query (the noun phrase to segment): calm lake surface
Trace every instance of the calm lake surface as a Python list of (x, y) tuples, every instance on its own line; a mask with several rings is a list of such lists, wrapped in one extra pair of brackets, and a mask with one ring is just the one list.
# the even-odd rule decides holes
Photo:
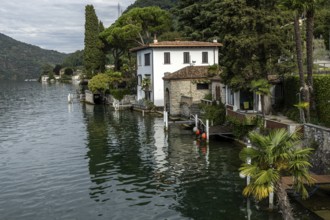
[[(105, 106), (94, 106), (82, 104), (75, 100), (73, 104), (67, 104), (67, 95), (76, 91), (75, 86), (62, 84), (42, 84), (35, 82), (0, 82), (0, 219), (29, 219), (33, 220), (50, 219), (186, 219), (257, 219), (282, 219), (280, 214), (261, 210), (252, 200), (250, 204), (252, 214), (247, 214), (247, 200), (240, 194), (246, 181), (239, 178), (238, 168), (241, 163), (238, 159), (239, 147), (229, 142), (211, 141), (209, 147), (195, 142), (191, 131), (184, 130), (179, 127), (171, 126), (168, 133), (164, 134), (162, 118), (149, 115), (142, 117), (141, 113), (128, 111), (116, 112)], [(296, 205), (295, 210), (298, 219), (313, 219), (307, 211)]]

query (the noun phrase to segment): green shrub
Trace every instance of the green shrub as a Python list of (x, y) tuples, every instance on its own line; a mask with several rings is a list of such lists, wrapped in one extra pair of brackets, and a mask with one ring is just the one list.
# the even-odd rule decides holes
[(243, 121), (242, 121), (234, 117), (227, 116), (227, 121), (232, 129), (233, 134), (237, 139), (241, 139), (244, 137), (258, 125), (257, 118), (255, 118), (256, 122), (251, 125), (250, 121), (245, 120)]
[[(316, 105), (316, 111), (311, 110), (311, 122), (327, 126), (330, 126), (330, 88), (329, 90), (330, 84), (330, 75), (313, 75), (314, 89), (314, 98)], [(299, 102), (297, 93), (299, 93), (299, 76), (290, 76), (285, 78), (284, 83), (284, 106), (286, 110), (284, 114), (292, 120), (299, 121), (299, 109), (292, 107)]]
[(224, 104), (220, 103), (220, 104), (213, 103), (215, 104), (209, 105), (201, 105), (202, 112), (204, 112), (202, 116), (203, 121), (204, 120), (209, 119), (207, 120), (213, 121), (213, 125), (220, 125), (224, 123), (226, 118), (226, 112)]
[(129, 90), (127, 89), (111, 89), (110, 93), (111, 93), (112, 96), (116, 99), (120, 101), (124, 98), (125, 95), (129, 93)]
[(327, 126), (330, 126), (330, 76), (328, 75), (317, 75), (313, 77), (314, 85), (314, 94), (316, 105), (316, 112), (318, 120), (323, 123)]
[(211, 102), (212, 98), (212, 94), (210, 93), (209, 93), (205, 95), (203, 99), (210, 100)]

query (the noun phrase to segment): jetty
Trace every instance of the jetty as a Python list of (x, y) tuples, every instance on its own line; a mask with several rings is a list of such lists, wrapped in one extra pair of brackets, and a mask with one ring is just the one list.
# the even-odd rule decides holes
[[(311, 174), (311, 176), (314, 180), (314, 184), (317, 188), (319, 185), (330, 184), (330, 175), (323, 175)], [(293, 182), (293, 177), (291, 176), (286, 176), (281, 178), (282, 183), (285, 189), (288, 190), (292, 188)]]
[[(330, 202), (329, 198), (330, 175), (321, 175), (311, 174), (311, 175), (314, 180), (314, 184), (311, 189), (309, 193), (309, 198), (305, 200), (300, 199), (300, 197), (295, 197), (295, 200), (301, 204), (304, 207), (313, 213), (321, 219), (330, 219)], [(290, 190), (292, 189), (293, 181), (293, 177), (289, 176), (285, 177), (282, 177), (281, 180), (286, 190)], [(318, 189), (322, 189), (323, 190), (318, 190)]]
[(217, 136), (227, 138), (231, 138), (233, 137), (233, 133), (231, 128), (229, 126), (223, 125), (219, 125), (215, 126), (210, 126), (209, 133), (210, 136)]

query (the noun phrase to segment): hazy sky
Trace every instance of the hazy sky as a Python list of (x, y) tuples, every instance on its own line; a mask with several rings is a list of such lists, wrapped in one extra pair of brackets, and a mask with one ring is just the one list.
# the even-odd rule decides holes
[(97, 16), (103, 23), (106, 28), (118, 18), (118, 2), (123, 10), (136, 0), (1, 0), (0, 7), (0, 32), (17, 40), (44, 48), (58, 51), (68, 53), (83, 49), (84, 43), (85, 5), (92, 4), (96, 11)]

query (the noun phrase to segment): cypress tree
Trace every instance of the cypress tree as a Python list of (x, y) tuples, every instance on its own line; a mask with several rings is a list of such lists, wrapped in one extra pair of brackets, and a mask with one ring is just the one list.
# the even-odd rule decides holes
[(85, 37), (84, 44), (85, 42), (84, 57), (84, 65), (87, 72), (88, 79), (89, 78), (90, 78), (97, 73), (103, 71), (104, 69), (104, 54), (102, 49), (103, 45), (99, 37), (100, 30), (98, 29), (100, 28), (98, 19), (94, 9), (93, 5), (87, 5), (85, 9)]

